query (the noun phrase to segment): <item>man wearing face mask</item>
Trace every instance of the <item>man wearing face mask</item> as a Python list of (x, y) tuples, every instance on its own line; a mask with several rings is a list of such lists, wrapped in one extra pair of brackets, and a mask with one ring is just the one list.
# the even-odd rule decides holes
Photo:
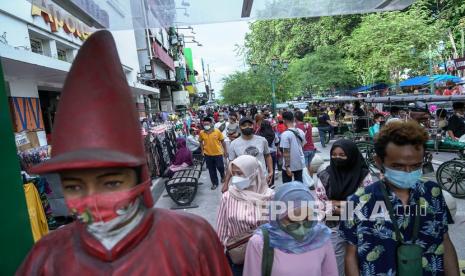
[(428, 134), (418, 123), (411, 121), (406, 122), (396, 121), (385, 126), (380, 132), (375, 141), (376, 161), (383, 174), (381, 180), (366, 187), (361, 187), (349, 198), (349, 202), (353, 202), (353, 208), (361, 210), (357, 213), (349, 214), (349, 219), (341, 223), (341, 234), (347, 242), (345, 262), (345, 273), (350, 276), (357, 275), (459, 275), (459, 271), (456, 251), (448, 235), (448, 227), (450, 215), (440, 187), (436, 183), (429, 181), (425, 182), (421, 181), (425, 144), (428, 140)]
[(369, 132), (370, 138), (374, 139), (375, 135), (379, 133), (381, 127), (384, 126), (385, 122), (385, 119), (383, 115), (379, 113), (378, 113), (373, 116), (374, 124), (374, 125), (369, 128)]
[[(240, 120), (239, 125), (242, 135), (238, 138), (231, 142), (229, 149), (229, 160), (231, 161), (242, 155), (250, 155), (256, 157), (260, 163), (264, 172), (267, 171), (267, 182), (270, 184), (273, 176), (273, 168), (272, 170), (273, 163), (268, 144), (267, 140), (263, 137), (254, 134), (254, 124), (253, 120), (247, 117), (245, 117)], [(222, 191), (225, 192), (230, 179), (231, 175), (228, 173), (225, 179), (224, 184)]]
[(211, 117), (206, 117), (203, 121), (203, 126), (204, 130), (201, 131), (199, 135), (199, 140), (201, 144), (202, 152), (204, 156), (206, 165), (209, 171), (210, 179), (212, 183), (211, 189), (214, 190), (218, 187), (219, 182), (218, 181), (217, 170), (220, 174), (221, 178), (221, 182), (224, 182), (224, 178), (225, 174), (224, 169), (224, 163), (223, 158), (227, 158), (228, 154), (227, 149), (222, 132), (217, 129), (213, 127), (213, 121)]
[(465, 104), (462, 102), (454, 102), (453, 105), (454, 115), (451, 116), (448, 121), (447, 128), (447, 133), (449, 137), (455, 140), (459, 140), (463, 135), (465, 135), (465, 120), (464, 116), (465, 112)]
[(212, 227), (203, 219), (193, 215), (154, 208), (150, 187), (151, 183), (139, 126), (130, 90), (125, 77), (111, 33), (107, 31), (99, 31), (89, 37), (79, 51), (68, 75), (62, 92), (52, 135), (53, 141), (52, 158), (33, 168), (30, 172), (35, 174), (56, 173), (60, 175), (66, 203), (69, 209), (79, 220), (52, 232), (37, 242), (18, 270), (16, 275), (230, 275), (223, 249)]

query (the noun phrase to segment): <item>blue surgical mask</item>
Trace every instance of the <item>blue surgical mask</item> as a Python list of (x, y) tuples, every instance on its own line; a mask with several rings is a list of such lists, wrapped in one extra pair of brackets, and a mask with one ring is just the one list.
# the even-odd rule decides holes
[(408, 189), (415, 188), (417, 183), (421, 177), (422, 175), (422, 170), (421, 168), (417, 170), (411, 172), (407, 172), (396, 170), (390, 169), (386, 167), (385, 168), (384, 175), (390, 183), (401, 189)]

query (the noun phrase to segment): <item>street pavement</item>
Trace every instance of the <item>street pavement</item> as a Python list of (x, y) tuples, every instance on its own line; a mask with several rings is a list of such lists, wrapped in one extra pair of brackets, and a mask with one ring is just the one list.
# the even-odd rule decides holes
[[(221, 186), (214, 190), (210, 190), (211, 184), (209, 178), (208, 171), (204, 170), (199, 181), (203, 183), (203, 184), (199, 186), (197, 194), (193, 204), (198, 206), (198, 208), (186, 209), (182, 209), (176, 210), (182, 212), (187, 212), (201, 216), (205, 219), (216, 229), (217, 213), (221, 198)], [(459, 259), (463, 261), (461, 267), (465, 269), (465, 199), (455, 199), (457, 207), (457, 212), (455, 218), (454, 216), (455, 224), (449, 225), (449, 232), (451, 239), (455, 246)], [(155, 207), (162, 208), (168, 208), (176, 207), (175, 203), (168, 197), (164, 187), (164, 179), (157, 179), (154, 183), (152, 190), (156, 203)], [(450, 153), (435, 153), (433, 159), (435, 170), (443, 162), (453, 158), (457, 155)], [(329, 161), (329, 151), (333, 142), (332, 140), (326, 148), (322, 148), (320, 143), (315, 143), (320, 155), (327, 161)], [(276, 184), (281, 184), (281, 175), (278, 176)], [(434, 180), (434, 173), (426, 176), (428, 178)]]

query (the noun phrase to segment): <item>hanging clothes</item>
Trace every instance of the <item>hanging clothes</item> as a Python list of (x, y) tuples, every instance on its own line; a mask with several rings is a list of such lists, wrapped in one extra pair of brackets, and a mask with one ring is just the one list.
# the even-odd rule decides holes
[(47, 218), (46, 218), (41, 199), (37, 190), (34, 183), (28, 183), (23, 185), (24, 190), (26, 199), (30, 222), (34, 240), (36, 242), (41, 238), (46, 235), (49, 231)]

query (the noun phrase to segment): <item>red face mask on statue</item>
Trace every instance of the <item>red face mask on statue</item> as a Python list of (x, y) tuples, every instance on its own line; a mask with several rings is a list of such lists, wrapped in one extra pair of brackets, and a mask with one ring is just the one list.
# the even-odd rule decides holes
[(97, 222), (107, 222), (114, 219), (123, 213), (125, 209), (129, 207), (129, 205), (135, 201), (138, 196), (142, 195), (145, 190), (150, 188), (147, 181), (127, 190), (115, 192), (96, 194), (84, 197), (75, 198), (66, 200), (67, 205), (71, 212), (72, 213), (78, 216), (81, 221), (87, 224), (91, 224)]

